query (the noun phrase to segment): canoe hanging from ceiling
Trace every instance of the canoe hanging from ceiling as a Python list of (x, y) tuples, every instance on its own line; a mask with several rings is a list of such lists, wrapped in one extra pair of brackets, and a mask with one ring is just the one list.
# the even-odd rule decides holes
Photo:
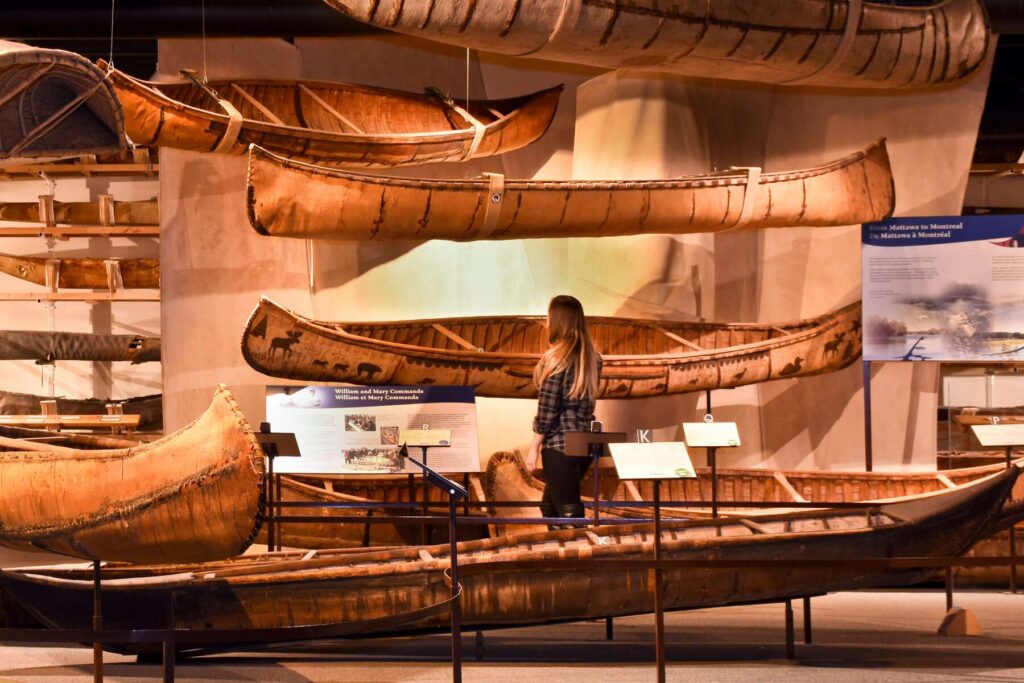
[(35, 159), (110, 153), (124, 153), (127, 149), (122, 108), (104, 71), (80, 55), (62, 50), (44, 49), (0, 39), (0, 159)]
[[(533, 398), (538, 395), (531, 376), (544, 347), (545, 319), (539, 316), (477, 317), (388, 322), (322, 322), (304, 318), (262, 296), (242, 334), (242, 353), (248, 364), (264, 374), (289, 379), (373, 385), (470, 385), (480, 397)], [(839, 369), (851, 364), (861, 354), (861, 308), (860, 301), (823, 316), (790, 323), (698, 323), (589, 316), (588, 326), (596, 347), (604, 360), (599, 392), (601, 398), (637, 398), (734, 387), (776, 379), (815, 375)]]
[(955, 82), (976, 71), (987, 53), (990, 33), (986, 14), (980, 0), (938, 0), (934, 2), (883, 3), (856, 0), (500, 0), (327, 0), (327, 4), (352, 18), (381, 28), (484, 51), (615, 69), (653, 70), (687, 76), (791, 85), (866, 88), (921, 88)]
[(495, 173), (471, 180), (440, 180), (377, 176), (315, 166), (287, 160), (254, 146), (250, 152), (247, 199), (249, 222), (260, 234), (285, 237), (363, 240), (404, 239), (435, 239), (462, 240), (616, 236), (642, 234), (678, 234), (760, 228), (852, 225), (889, 218), (895, 206), (895, 189), (883, 138), (863, 150), (824, 165), (804, 170), (762, 174), (759, 169), (740, 169), (668, 180), (628, 181), (579, 181), (509, 180)]
[(278, 154), (312, 162), (369, 167), (385, 167), (435, 162), (458, 161), (495, 155), (524, 147), (543, 135), (553, 119), (562, 86), (515, 98), (500, 100), (471, 100), (468, 106), (440, 95), (411, 93), (346, 83), (260, 80), (211, 81), (205, 86), (195, 77), (179, 82), (146, 82), (114, 70), (110, 76), (126, 114), (128, 136), (137, 144), (153, 147), (162, 146), (206, 152), (244, 153), (250, 144), (257, 144)]
[[(159, 259), (151, 258), (108, 259), (92, 258), (58, 258), (59, 265), (57, 269), (57, 286), (61, 288), (84, 289), (105, 289), (111, 281), (110, 272), (119, 271), (120, 275), (117, 286), (125, 288), (159, 288)], [(0, 272), (40, 285), (47, 285), (46, 269), (48, 259), (40, 257), (24, 257), (0, 254)]]
[[(159, 214), (157, 198), (139, 201), (111, 201), (108, 216), (100, 216), (104, 206), (99, 202), (53, 202), (53, 220), (56, 224), (71, 225), (88, 225), (159, 226)], [(0, 221), (40, 222), (45, 223), (47, 219), (45, 215), (40, 217), (40, 202), (0, 202)]]
[[(865, 567), (848, 561), (869, 558), (935, 558), (962, 555), (995, 520), (1020, 471), (1015, 467), (962, 487), (863, 509), (810, 510), (746, 518), (666, 522), (661, 526), (662, 557), (667, 560), (718, 560), (735, 563), (731, 566), (666, 568), (662, 571), (664, 609), (677, 610), (783, 600), (843, 590), (912, 584), (927, 578), (935, 570), (879, 565)], [(257, 629), (352, 623), (401, 617), (443, 602), (451, 595), (444, 571), (450, 568), (450, 544), (389, 549), (256, 555), (214, 564), (104, 568), (104, 624), (107, 628), (252, 629), (251, 643), (279, 641), (283, 634), (261, 634)], [(647, 566), (626, 566), (616, 561), (653, 559), (652, 524), (612, 525), (461, 542), (457, 545), (463, 628), (524, 626), (652, 612), (653, 574)], [(88, 628), (92, 614), (92, 577), (87, 567), (55, 567), (2, 570), (0, 586), (50, 628)], [(361, 631), (360, 635), (414, 633), (449, 629), (447, 610), (429, 619)], [(809, 559), (837, 561), (825, 570), (818, 566), (771, 567), (766, 561)], [(139, 652), (146, 644), (111, 645), (115, 651)]]
[(0, 453), (0, 545), (22, 550), (43, 550), (80, 558), (132, 562), (188, 562), (221, 559), (244, 551), (254, 538), (261, 520), (263, 455), (246, 420), (227, 388), (219, 387), (208, 410), (188, 426), (160, 440), (130, 448), (85, 451), (38, 443), (29, 451)]
[(101, 399), (97, 398), (77, 399), (62, 397), (51, 397), (0, 390), (0, 415), (32, 415), (41, 414), (41, 400), (57, 400), (57, 415), (100, 415), (107, 412), (106, 406), (112, 404), (120, 404), (123, 413), (127, 415), (140, 415), (138, 430), (159, 432), (163, 429), (162, 410), (162, 394), (157, 394), (121, 399)]
[(32, 360), (40, 362), (61, 361), (129, 361), (134, 364), (156, 361), (161, 359), (161, 341), (159, 337), (153, 338), (140, 335), (25, 331), (0, 331), (0, 360)]

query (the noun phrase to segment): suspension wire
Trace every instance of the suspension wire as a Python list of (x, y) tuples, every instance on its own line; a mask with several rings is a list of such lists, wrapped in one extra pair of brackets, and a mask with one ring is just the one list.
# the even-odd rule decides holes
[(470, 97), (470, 48), (466, 47), (466, 60), (465, 79), (466, 83), (465, 87), (466, 107), (466, 112), (470, 111), (469, 105)]
[(203, 64), (203, 82), (208, 84), (207, 59), (207, 45), (206, 32), (205, 9), (205, 0), (201, 0), (201, 18), (202, 40)]
[(108, 64), (113, 68), (114, 36), (115, 6), (115, 0), (111, 0), (110, 32), (110, 39), (108, 60)]

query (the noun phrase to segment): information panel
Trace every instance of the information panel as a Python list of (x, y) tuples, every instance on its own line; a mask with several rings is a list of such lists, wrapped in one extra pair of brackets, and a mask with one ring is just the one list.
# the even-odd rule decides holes
[(623, 480), (638, 480), (696, 478), (696, 474), (685, 445), (680, 442), (659, 442), (655, 443), (608, 443), (619, 478)]
[[(402, 433), (412, 430), (442, 430), (450, 435), (450, 446), (429, 450), (428, 465), (441, 473), (480, 472), (475, 397), (472, 387), (454, 386), (375, 386), (369, 387), (267, 386), (266, 417), (275, 432), (295, 432), (302, 457), (283, 459), (275, 464), (276, 470), (285, 473), (352, 474), (419, 473), (420, 469), (398, 456)], [(422, 457), (417, 450), (412, 455)]]
[(920, 360), (977, 361), (1024, 360), (1024, 247), (1024, 215), (903, 218), (863, 225), (862, 245), (863, 331), (865, 360)]

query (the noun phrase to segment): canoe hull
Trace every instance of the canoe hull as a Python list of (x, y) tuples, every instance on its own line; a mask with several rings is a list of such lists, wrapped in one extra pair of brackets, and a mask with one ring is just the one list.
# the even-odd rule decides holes
[[(83, 289), (107, 289), (109, 284), (105, 260), (96, 258), (61, 258), (58, 270), (57, 286), (62, 288)], [(125, 288), (159, 288), (159, 259), (145, 258), (117, 259), (122, 278), (121, 286)], [(0, 271), (38, 285), (47, 285), (46, 276), (46, 259), (38, 257), (23, 257), (0, 254)]]
[[(665, 558), (743, 560), (743, 569), (667, 569), (662, 576), (666, 609), (688, 609), (777, 600), (873, 586), (908, 584), (921, 580), (929, 571), (855, 567), (767, 569), (758, 560), (809, 557), (835, 559), (947, 556), (964, 552), (985, 529), (1002, 505), (1018, 474), (1015, 468), (969, 488), (883, 507), (873, 523), (859, 528), (835, 528), (764, 536), (748, 531), (738, 535), (739, 524), (731, 524), (720, 538), (710, 523), (689, 529), (707, 529), (706, 537), (672, 541), (674, 530), (665, 530)], [(373, 565), (368, 554), (352, 559), (353, 564), (313, 570), (191, 579), (187, 573), (169, 577), (161, 588), (144, 582), (111, 583), (104, 591), (104, 623), (113, 628), (152, 627), (246, 629), (347, 622), (397, 615), (444, 601), (450, 592), (441, 575), (447, 560), (417, 559), (416, 551), (402, 553), (394, 562)], [(525, 539), (519, 552), (499, 554), (497, 550), (513, 542), (506, 538), (462, 543), (460, 550), (464, 627), (527, 625), (652, 612), (652, 572), (614, 566), (614, 560), (651, 559), (650, 525), (630, 528), (598, 531), (615, 537), (610, 545), (583, 541), (591, 531), (550, 532)], [(0, 582), (18, 601), (48, 625), (75, 628), (86, 627), (92, 609), (88, 581), (58, 581), (26, 572), (0, 573)], [(385, 631), (389, 634), (446, 628), (445, 616)], [(558, 566), (566, 558), (610, 560), (608, 568)], [(864, 519), (861, 513), (827, 513), (834, 521)], [(528, 561), (525, 567), (501, 568), (504, 559)], [(494, 571), (474, 572), (473, 564), (490, 562)], [(812, 518), (803, 515), (791, 523), (815, 524)], [(433, 546), (427, 553), (440, 553), (444, 546)]]
[[(162, 394), (157, 394), (118, 400), (57, 398), (57, 413), (61, 415), (100, 415), (106, 413), (106, 406), (112, 403), (121, 403), (123, 414), (140, 416), (138, 430), (159, 432), (163, 429), (162, 408)], [(4, 391), (0, 391), (0, 415), (32, 415), (41, 413), (40, 401), (49, 399), (44, 396)]]
[[(264, 298), (253, 312), (242, 335), (242, 352), (249, 366), (265, 374), (289, 379), (373, 385), (409, 385), (428, 384), (473, 386), (479, 396), (510, 398), (534, 398), (537, 394), (531, 376), (540, 354), (454, 351), (384, 343), (339, 331), (345, 324), (327, 324), (302, 318)], [(826, 316), (788, 325), (786, 337), (771, 339), (772, 325), (707, 325), (706, 337), (727, 344), (736, 339), (743, 342), (721, 349), (658, 355), (605, 356), (599, 393), (600, 398), (638, 398), (735, 387), (771, 380), (816, 375), (840, 369), (854, 362), (861, 352), (860, 302)], [(630, 325), (651, 326), (651, 321), (612, 320), (628, 334)], [(504, 323), (511, 327), (522, 322), (511, 318), (484, 321), (495, 328)], [(414, 321), (426, 329), (431, 321)]]
[(0, 490), (0, 545), (22, 550), (42, 550), (79, 558), (140, 563), (212, 560), (238, 554), (251, 544), (262, 517), (262, 454), (251, 431), (227, 389), (220, 388), (207, 411), (187, 427), (156, 442), (123, 449), (86, 451), (48, 446), (28, 451), (0, 453), (0, 474), (5, 484)]
[(84, 333), (17, 331), (0, 331), (0, 360), (73, 361), (128, 361), (135, 364), (160, 360), (160, 338), (150, 338), (139, 335), (107, 335)]
[[(125, 153), (127, 149), (124, 126), (124, 112), (103, 72), (80, 55), (62, 50), (44, 49), (7, 41), (0, 41), (0, 92), (5, 94), (5, 101), (0, 107), (0, 159), (44, 159), (93, 154)], [(69, 107), (63, 116), (61, 111)]]
[[(554, 117), (562, 87), (507, 100), (472, 101), (469, 109), (481, 118), (488, 117), (481, 139), (475, 140), (476, 131), (449, 105), (435, 97), (341, 83), (282, 81), (211, 82), (211, 86), (244, 116), (234, 142), (227, 140), (230, 118), (216, 102), (188, 84), (141, 82), (115, 70), (110, 76), (125, 111), (128, 135), (138, 144), (154, 147), (163, 146), (202, 152), (244, 153), (252, 143), (284, 156), (317, 163), (364, 167), (388, 167), (437, 162), (454, 162), (500, 154), (526, 146), (543, 136)], [(276, 112), (282, 123), (271, 123), (238, 88)], [(365, 116), (375, 133), (364, 133), (351, 122)], [(504, 115), (494, 120), (491, 109)]]
[(865, 149), (840, 160), (811, 169), (761, 175), (754, 185), (744, 170), (658, 181), (562, 181), (504, 180), (499, 190), (488, 180), (439, 180), (375, 176), (293, 162), (258, 148), (251, 149), (248, 179), (248, 220), (257, 233), (273, 236), (357, 240), (442, 239), (459, 241), (534, 238), (618, 236), (640, 234), (682, 234), (747, 229), (847, 225), (883, 220), (891, 215), (895, 204), (894, 183), (883, 139)]
[(990, 35), (985, 10), (979, 0), (941, 0), (917, 8), (867, 2), (859, 15), (850, 11), (852, 3), (823, 0), (693, 0), (617, 2), (602, 0), (461, 0), (438, 7), (430, 0), (326, 0), (327, 4), (352, 18), (392, 31), (486, 51), (616, 69), (624, 68), (667, 72), (687, 76), (792, 85), (864, 88), (924, 88), (955, 82), (977, 71), (986, 54)]

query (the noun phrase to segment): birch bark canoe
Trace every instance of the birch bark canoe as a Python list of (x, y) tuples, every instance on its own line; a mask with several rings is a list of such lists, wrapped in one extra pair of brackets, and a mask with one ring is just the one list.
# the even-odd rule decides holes
[(161, 341), (159, 337), (152, 338), (141, 335), (26, 331), (9, 331), (0, 331), (0, 360), (32, 360), (41, 362), (60, 361), (130, 361), (133, 365), (161, 360)]
[(574, 63), (606, 68), (652, 70), (689, 76), (776, 84), (860, 88), (924, 88), (955, 82), (977, 71), (987, 52), (990, 33), (986, 14), (980, 0), (941, 0), (909, 6), (857, 0), (460, 0), (440, 4), (431, 0), (325, 0), (331, 7), (355, 19), (385, 29), (446, 43), (502, 54)]
[[(149, 258), (106, 259), (96, 258), (60, 258), (54, 260), (59, 262), (56, 286), (60, 288), (85, 289), (107, 289), (110, 283), (107, 262), (120, 271), (120, 281), (117, 288), (159, 288), (159, 259)], [(0, 272), (40, 285), (47, 285), (46, 272), (48, 259), (40, 257), (25, 257), (0, 254)]]
[(62, 50), (44, 49), (0, 39), (0, 160), (55, 158), (93, 154), (115, 153), (122, 154), (126, 152), (124, 113), (105, 72), (80, 55)]
[(226, 388), (220, 387), (207, 411), (187, 427), (158, 441), (129, 448), (106, 450), (80, 450), (48, 444), (32, 445), (30, 450), (0, 453), (0, 545), (21, 550), (41, 550), (93, 560), (134, 562), (195, 562), (225, 558), (243, 552), (253, 540), (262, 518), (263, 455), (247, 422)]
[[(421, 543), (421, 523), (371, 523), (373, 516), (420, 514), (420, 509), (410, 510), (372, 507), (373, 502), (397, 503), (422, 502), (423, 484), (418, 476), (410, 489), (408, 477), (369, 477), (288, 475), (281, 477), (281, 500), (288, 502), (317, 503), (363, 503), (368, 507), (339, 510), (319, 509), (286, 509), (284, 513), (329, 518), (341, 515), (367, 517), (367, 523), (298, 522), (275, 525), (282, 547), (314, 549), (349, 548), (410, 545)], [(482, 524), (461, 525), (458, 530), (460, 540), (469, 540), (488, 536), (487, 526)], [(428, 498), (435, 513), (439, 504), (447, 511), (447, 496), (433, 486), (428, 488)], [(438, 522), (427, 525), (428, 538), (448, 537), (447, 517)], [(478, 477), (471, 475), (470, 500), (481, 501)], [(266, 544), (266, 530), (261, 529), (257, 541)], [(481, 515), (479, 508), (473, 508), (470, 514)]]
[(882, 220), (892, 215), (895, 204), (894, 184), (884, 139), (880, 139), (865, 149), (811, 169), (761, 174), (759, 169), (740, 169), (668, 180), (592, 181), (509, 180), (496, 173), (477, 179), (418, 179), (364, 174), (294, 162), (254, 146), (250, 151), (247, 198), (249, 222), (259, 234), (286, 237), (361, 240), (410, 239), (464, 240), (616, 236), (654, 233), (681, 234), (743, 229), (847, 225)]
[(313, 162), (370, 167), (388, 167), (422, 163), (460, 161), (505, 153), (531, 144), (547, 131), (557, 107), (561, 86), (516, 98), (497, 100), (471, 100), (467, 111), (465, 103), (430, 94), (418, 94), (352, 84), (314, 81), (247, 80), (211, 81), (207, 90), (191, 81), (153, 82), (137, 80), (115, 69), (110, 76), (126, 114), (128, 136), (137, 144), (152, 147), (163, 146), (205, 152), (244, 153), (250, 144), (257, 144), (281, 155)]
[(141, 416), (138, 429), (144, 431), (163, 431), (162, 410), (162, 394), (157, 394), (121, 399), (101, 399), (97, 398), (77, 399), (62, 397), (52, 397), (0, 390), (0, 415), (28, 415), (41, 414), (41, 400), (57, 400), (57, 413), (61, 415), (90, 415), (105, 414), (107, 405), (120, 404), (124, 414)]
[[(990, 476), (1006, 469), (1006, 465), (1002, 463), (932, 472), (894, 473), (718, 468), (720, 514), (727, 516), (759, 515), (773, 510), (744, 508), (748, 502), (776, 502), (781, 510), (790, 502), (821, 502), (823, 506), (836, 502), (886, 501), (904, 497), (944, 491)], [(487, 509), (491, 516), (522, 519), (541, 517), (540, 507), (501, 506), (501, 502), (541, 501), (545, 482), (527, 470), (520, 453), (513, 451), (493, 453), (480, 480), (484, 499), (496, 503)], [(614, 470), (602, 468), (599, 482), (602, 500), (645, 502), (653, 500), (653, 483), (648, 481), (627, 482), (619, 480)], [(698, 479), (664, 480), (660, 499), (664, 501), (702, 501), (709, 504), (712, 496), (709, 468), (697, 468)], [(962, 567), (954, 569), (958, 585), (1005, 585), (1009, 577), (1009, 567)], [(966, 555), (976, 557), (1009, 555), (1009, 530), (1004, 529), (983, 537)], [(495, 526), (494, 534), (512, 536), (533, 533), (544, 529), (537, 525), (507, 524)], [(643, 517), (652, 515), (650, 507), (632, 507), (626, 502), (621, 509), (602, 509), (602, 515)], [(709, 507), (687, 508), (665, 507), (662, 514), (671, 517), (703, 517), (709, 514)], [(1006, 503), (1008, 508), (1024, 505), (1024, 479), (1018, 479)], [(593, 475), (589, 471), (580, 486), (584, 495), (593, 491)], [(1017, 529), (1018, 538), (1024, 535), (1024, 530)]]
[[(111, 216), (101, 216), (102, 211), (100, 202), (53, 202), (53, 219), (56, 224), (75, 225), (159, 226), (159, 214), (157, 198), (148, 200), (134, 201), (111, 201)], [(13, 221), (39, 223), (46, 223), (46, 216), (40, 216), (40, 202), (1, 202), (0, 207), (0, 221)]]
[[(863, 510), (816, 510), (758, 517), (665, 523), (662, 532), (662, 558), (669, 560), (732, 560), (738, 566), (706, 568), (685, 567), (662, 570), (664, 608), (689, 609), (778, 600), (842, 590), (917, 583), (935, 570), (850, 565), (849, 560), (907, 557), (938, 557), (962, 554), (985, 532), (1001, 509), (1020, 471), (1015, 467), (962, 487)], [(276, 557), (228, 565), (136, 569), (130, 577), (104, 581), (104, 626), (111, 628), (252, 629), (355, 622), (397, 616), (444, 602), (450, 591), (442, 573), (449, 568), (448, 544), (316, 557), (314, 552), (294, 561)], [(458, 545), (463, 627), (472, 628), (518, 626), (652, 612), (653, 574), (648, 568), (622, 564), (621, 560), (653, 559), (652, 524), (609, 526), (462, 542)], [(48, 626), (66, 628), (87, 628), (92, 612), (92, 584), (87, 570), (3, 570), (0, 583), (17, 601)], [(448, 629), (448, 614), (382, 631), (386, 635)], [(808, 558), (838, 561), (826, 570), (813, 565), (771, 569), (762, 560)], [(597, 561), (578, 566), (573, 560)]]
[[(537, 395), (531, 375), (544, 347), (544, 318), (537, 316), (458, 318), (389, 322), (322, 322), (304, 318), (262, 296), (242, 332), (242, 353), (248, 365), (265, 374), (289, 379), (373, 385), (472, 385), (480, 397), (533, 398)], [(770, 380), (819, 374), (846, 367), (861, 354), (861, 310), (859, 301), (828, 314), (792, 323), (697, 323), (603, 317), (588, 317), (589, 332), (604, 360), (599, 390), (600, 398), (638, 398), (740, 386)]]
[(23, 451), (36, 449), (39, 445), (48, 444), (71, 447), (80, 450), (103, 450), (132, 448), (145, 442), (120, 436), (104, 436), (64, 431), (58, 433), (48, 430), (0, 425), (0, 451)]

